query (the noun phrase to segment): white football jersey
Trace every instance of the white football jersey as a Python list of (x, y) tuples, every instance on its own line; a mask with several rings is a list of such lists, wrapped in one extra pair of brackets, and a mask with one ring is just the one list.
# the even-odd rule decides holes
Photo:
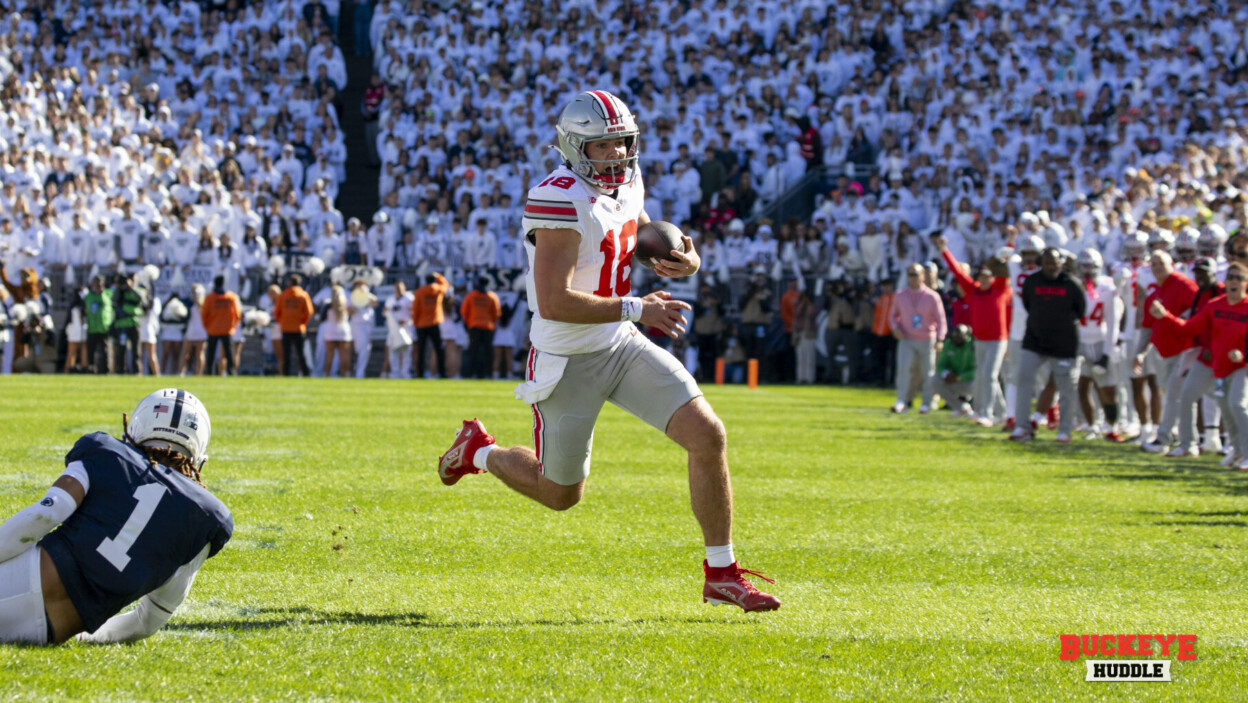
[(1024, 284), (1030, 275), (1039, 271), (1039, 267), (1033, 267), (1029, 269), (1024, 269), (1020, 255), (1012, 255), (1007, 262), (1010, 282), (1013, 289), (1012, 312), (1010, 331), (1010, 339), (1020, 341), (1024, 338), (1028, 316), (1027, 311), (1023, 304), (1022, 293)]
[(534, 314), (530, 335), (534, 346), (541, 351), (559, 355), (586, 353), (609, 348), (635, 328), (624, 322), (593, 324), (567, 323), (544, 319), (539, 306), (533, 270), (536, 249), (532, 234), (535, 229), (573, 229), (581, 234), (578, 256), (571, 284), (572, 290), (608, 298), (627, 296), (631, 290), (632, 255), (636, 244), (637, 219), (641, 215), (644, 203), (644, 187), (640, 178), (616, 191), (616, 197), (599, 193), (562, 165), (528, 192), (522, 223), (525, 249), (529, 266), (526, 276), (528, 299)]
[(1129, 262), (1125, 264), (1131, 270), (1131, 276), (1124, 289), (1120, 293), (1124, 305), (1126, 318), (1124, 328), (1123, 339), (1131, 340), (1135, 338), (1135, 330), (1139, 325), (1140, 309), (1148, 295), (1157, 289), (1157, 283), (1149, 265), (1145, 263), (1136, 265)]
[(1118, 340), (1118, 324), (1120, 320), (1120, 307), (1116, 288), (1112, 279), (1107, 276), (1098, 276), (1094, 282), (1085, 281), (1084, 290), (1086, 301), (1085, 314), (1080, 321), (1079, 337), (1081, 344), (1108, 342), (1110, 347), (1115, 346)]

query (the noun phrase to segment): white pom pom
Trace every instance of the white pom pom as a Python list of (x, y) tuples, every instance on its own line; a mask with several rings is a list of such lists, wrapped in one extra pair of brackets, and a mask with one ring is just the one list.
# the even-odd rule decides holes
[(159, 279), (161, 274), (160, 270), (157, 266), (150, 264), (143, 266), (140, 273), (144, 277), (145, 282), (149, 284)]
[(24, 304), (14, 305), (12, 309), (12, 319), (18, 324), (24, 323), (29, 316), (29, 310)]
[(285, 261), (283, 256), (279, 254), (275, 254), (270, 257), (268, 264), (268, 270), (273, 273), (281, 273), (285, 268)]
[(263, 328), (268, 326), (271, 322), (270, 315), (266, 312), (258, 309), (247, 312), (244, 316), (244, 323), (247, 327), (254, 328)]
[(374, 287), (379, 286), (384, 282), (384, 271), (379, 268), (372, 268), (368, 276), (368, 281), (369, 285)]
[(336, 285), (345, 285), (344, 276), (346, 272), (346, 268), (343, 266), (338, 266), (330, 269), (330, 283)]
[(304, 263), (303, 271), (306, 275), (313, 276), (319, 275), (325, 271), (325, 263), (322, 259), (315, 257), (311, 257)]
[(170, 319), (180, 319), (186, 317), (189, 311), (181, 300), (173, 297), (165, 306), (164, 308)]

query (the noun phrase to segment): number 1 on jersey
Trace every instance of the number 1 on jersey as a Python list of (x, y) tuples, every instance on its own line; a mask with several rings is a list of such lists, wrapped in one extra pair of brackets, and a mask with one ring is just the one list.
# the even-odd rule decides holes
[(119, 571), (124, 571), (130, 560), (129, 551), (152, 517), (157, 506), (168, 490), (165, 486), (157, 483), (142, 485), (134, 491), (134, 497), (138, 502), (116, 538), (105, 538), (96, 550)]
[(623, 225), (619, 236), (620, 246), (617, 251), (615, 232), (610, 230), (605, 233), (600, 249), (604, 255), (603, 267), (600, 272), (599, 285), (594, 294), (599, 297), (625, 296), (631, 291), (631, 258), (634, 251), (637, 228), (637, 220), (631, 220)]

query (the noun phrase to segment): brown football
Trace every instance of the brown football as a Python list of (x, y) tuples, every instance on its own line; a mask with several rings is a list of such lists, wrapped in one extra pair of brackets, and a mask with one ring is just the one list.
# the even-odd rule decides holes
[(669, 253), (674, 250), (684, 253), (685, 249), (682, 239), (683, 233), (677, 226), (665, 221), (652, 221), (640, 226), (637, 231), (635, 251), (633, 255), (634, 261), (648, 268), (652, 268), (659, 260), (672, 260)]

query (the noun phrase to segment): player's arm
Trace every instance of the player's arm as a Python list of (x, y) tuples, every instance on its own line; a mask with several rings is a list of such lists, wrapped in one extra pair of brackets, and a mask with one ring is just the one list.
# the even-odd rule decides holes
[(89, 483), (86, 470), (80, 462), (72, 462), (39, 501), (21, 510), (0, 526), (0, 562), (5, 562), (27, 550), (72, 515), (85, 496)]
[(136, 607), (129, 611), (112, 617), (93, 633), (82, 633), (78, 635), (79, 641), (103, 644), (131, 642), (146, 638), (164, 626), (188, 594), (198, 570), (208, 556), (211, 546), (206, 544), (192, 560), (178, 569), (170, 579), (156, 589), (140, 598)]
[[(669, 255), (674, 261), (663, 259), (654, 264), (654, 270), (659, 276), (675, 278), (691, 276), (699, 270), (701, 262), (700, 257), (696, 251), (692, 239), (686, 235), (682, 234), (682, 240), (685, 252), (678, 252), (672, 249)], [(638, 227), (652, 221), (643, 209), (637, 220)]]
[(968, 296), (972, 294), (978, 287), (975, 281), (966, 273), (962, 270), (960, 265), (953, 253), (948, 249), (947, 240), (943, 235), (934, 238), (934, 243), (942, 256), (948, 268), (954, 276), (958, 284), (962, 286)]
[(1104, 311), (1107, 334), (1107, 349), (1112, 351), (1118, 346), (1120, 335), (1120, 317), (1122, 310), (1122, 302), (1117, 295), (1117, 289), (1112, 286), (1104, 286), (1101, 296), (1102, 300), (1106, 301)]
[(630, 320), (661, 329), (667, 336), (676, 337), (685, 331), (681, 310), (691, 310), (691, 305), (672, 299), (668, 291), (657, 291), (642, 298), (601, 297), (574, 290), (572, 283), (578, 256), (581, 234), (573, 229), (534, 229), (535, 251), (533, 269), (538, 308), (543, 318), (554, 321), (584, 324), (599, 324)]

